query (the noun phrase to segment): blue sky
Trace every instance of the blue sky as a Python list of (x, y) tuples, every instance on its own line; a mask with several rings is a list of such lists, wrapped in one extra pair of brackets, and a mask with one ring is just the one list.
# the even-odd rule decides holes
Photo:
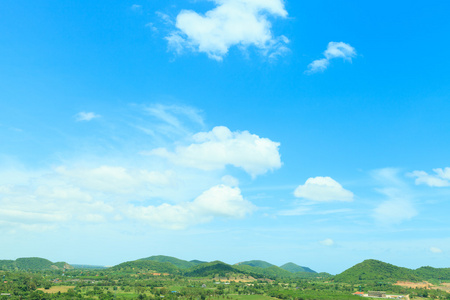
[(256, 258), (280, 265), (289, 262), (336, 274), (369, 257), (413, 269), (425, 265), (449, 268), (450, 236), (450, 166), (449, 162), (450, 132), (450, 79), (448, 1), (390, 1), (364, 2), (253, 0), (175, 1), (31, 1), (3, 0), (0, 5), (0, 223), (3, 260), (33, 255), (71, 263), (111, 265), (160, 253), (184, 259), (217, 260), (232, 263)]

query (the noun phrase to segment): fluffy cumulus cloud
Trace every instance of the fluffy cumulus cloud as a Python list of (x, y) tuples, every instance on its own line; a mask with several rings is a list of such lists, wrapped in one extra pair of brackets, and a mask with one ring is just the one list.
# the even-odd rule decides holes
[[(268, 139), (243, 131), (232, 132), (226, 127), (216, 127), (206, 132), (201, 112), (194, 108), (185, 106), (156, 104), (144, 106), (132, 105), (133, 112), (140, 111), (138, 115), (110, 125), (106, 119), (92, 130), (100, 130), (101, 138), (92, 140), (94, 145), (106, 145), (98, 152), (91, 152), (63, 158), (39, 169), (24, 166), (16, 160), (0, 157), (0, 231), (30, 230), (41, 231), (76, 226), (98, 226), (104, 224), (125, 230), (136, 223), (173, 229), (180, 229), (218, 219), (243, 219), (257, 208), (244, 197), (239, 188), (239, 179), (233, 176), (248, 176), (243, 172), (234, 172), (232, 177), (228, 165), (242, 169), (253, 177), (281, 167), (281, 162), (278, 150), (279, 144)], [(93, 113), (79, 113), (79, 120), (87, 121), (99, 116)], [(120, 134), (125, 123), (127, 136)], [(155, 149), (148, 155), (144, 155), (146, 149)], [(120, 142), (126, 144), (120, 149)]]
[(275, 17), (287, 18), (287, 13), (282, 0), (212, 0), (217, 6), (213, 9), (208, 11), (203, 15), (191, 10), (184, 10), (179, 13), (176, 19), (175, 25), (177, 29), (166, 37), (170, 49), (178, 53), (186, 49), (206, 53), (210, 58), (221, 61), (228, 52), (230, 47), (237, 46), (242, 49), (247, 49), (250, 45), (260, 49), (263, 54), (272, 57), (283, 54), (288, 51), (287, 45), (289, 41), (285, 36), (275, 37), (270, 29), (272, 25), (269, 19), (270, 16)]
[(406, 174), (411, 177), (415, 177), (415, 183), (416, 185), (420, 185), (422, 184), (427, 185), (431, 187), (445, 187), (450, 186), (450, 167), (443, 168), (445, 169), (439, 168), (433, 169), (434, 174), (428, 174), (427, 172), (423, 171), (414, 171), (410, 173)]
[(316, 60), (309, 64), (306, 73), (312, 73), (321, 72), (327, 69), (329, 65), (331, 60), (337, 58), (341, 58), (347, 61), (352, 61), (352, 58), (356, 56), (356, 52), (354, 48), (348, 44), (341, 42), (330, 42), (327, 47), (327, 48), (323, 54), (324, 58)]
[[(191, 182), (171, 170), (163, 172), (104, 165), (92, 168), (71, 168), (60, 166), (44, 172), (18, 174), (21, 180), (3, 181), (8, 184), (0, 185), (0, 227), (30, 228), (34, 230), (45, 228), (50, 229), (71, 222), (91, 223), (118, 222), (127, 217), (129, 221), (141, 221), (154, 226), (175, 229), (181, 229), (194, 224), (209, 222), (215, 218), (243, 218), (256, 208), (252, 203), (244, 199), (239, 188), (237, 179), (228, 175), (221, 179), (237, 186), (219, 184), (199, 192), (200, 188), (209, 182), (205, 177), (195, 177)], [(190, 191), (188, 187), (196, 182), (203, 182)], [(160, 202), (165, 201), (158, 205), (144, 205), (148, 202)], [(198, 193), (195, 197), (188, 199), (194, 192)], [(5, 178), (9, 175), (3, 173), (0, 177)]]
[(76, 121), (80, 122), (83, 121), (90, 121), (96, 118), (98, 118), (101, 116), (92, 112), (79, 112), (75, 117)]
[(253, 177), (281, 167), (281, 159), (278, 149), (280, 143), (274, 142), (267, 138), (262, 138), (247, 131), (239, 132), (232, 132), (227, 127), (219, 126), (208, 132), (202, 132), (198, 133), (193, 136), (194, 143), (187, 146), (178, 146), (172, 153), (165, 148), (157, 148), (145, 154), (154, 155), (167, 158), (171, 162), (176, 164), (204, 170), (211, 170), (224, 169), (226, 165), (231, 165), (243, 169)]
[(255, 207), (252, 203), (244, 199), (238, 187), (230, 187), (222, 184), (213, 187), (204, 192), (192, 201), (175, 205), (171, 205), (166, 203), (158, 206), (146, 206), (148, 207), (132, 206), (129, 207), (128, 214), (132, 217), (160, 227), (172, 229), (183, 229), (190, 225), (207, 222), (211, 221), (214, 217), (234, 218), (242, 218), (254, 211)]
[(299, 185), (294, 192), (294, 195), (299, 198), (302, 198), (314, 201), (324, 202), (333, 201), (353, 201), (353, 193), (343, 188), (338, 182), (333, 179), (329, 177), (319, 177), (309, 178), (303, 185)]

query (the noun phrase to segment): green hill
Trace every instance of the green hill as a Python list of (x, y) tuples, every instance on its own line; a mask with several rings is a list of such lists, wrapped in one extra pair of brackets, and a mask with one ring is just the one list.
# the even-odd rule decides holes
[(438, 280), (442, 280), (449, 281), (450, 279), (450, 268), (434, 268), (429, 266), (425, 266), (414, 270), (414, 273), (419, 277), (424, 280), (433, 280), (431, 279)]
[(189, 261), (195, 265), (203, 264), (204, 263), (208, 263), (206, 261), (194, 260)]
[(114, 266), (110, 268), (110, 270), (128, 272), (132, 273), (137, 271), (140, 272), (151, 272), (160, 273), (179, 274), (180, 272), (178, 268), (171, 263), (167, 262), (161, 262), (150, 260), (140, 259), (138, 260), (125, 262)]
[(342, 282), (351, 283), (375, 281), (379, 282), (383, 282), (410, 281), (421, 281), (422, 279), (417, 276), (414, 271), (409, 269), (395, 266), (391, 264), (386, 263), (376, 260), (366, 260), (358, 264), (335, 276), (334, 279), (335, 282)]
[(198, 264), (191, 262), (173, 257), (161, 255), (157, 255), (159, 256), (152, 256), (147, 258), (143, 258), (139, 260), (147, 260), (164, 263), (165, 262), (170, 263), (178, 268), (183, 269), (188, 269)]
[(246, 265), (254, 267), (264, 268), (268, 268), (274, 266), (274, 265), (264, 261), (260, 260), (253, 260), (249, 261), (246, 261), (237, 263), (236, 265)]
[(279, 267), (285, 270), (294, 273), (303, 272), (314, 273), (318, 273), (313, 270), (307, 267), (299, 266), (298, 265), (291, 262), (289, 262)]
[(245, 272), (238, 269), (234, 267), (219, 261), (215, 261), (213, 262), (200, 264), (191, 268), (184, 273), (184, 276), (193, 277), (201, 277), (216, 276), (222, 276), (220, 277), (226, 276), (230, 274), (237, 274), (235, 273), (245, 274)]
[(54, 263), (49, 260), (43, 258), (33, 257), (27, 258), (19, 258), (15, 260), (0, 260), (0, 269), (5, 270), (46, 270), (58, 270), (69, 269), (73, 269), (73, 267), (65, 262), (58, 262)]

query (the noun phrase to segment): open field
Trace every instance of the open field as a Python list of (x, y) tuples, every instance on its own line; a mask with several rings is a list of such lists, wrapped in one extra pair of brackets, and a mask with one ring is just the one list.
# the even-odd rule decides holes
[(446, 292), (450, 293), (450, 283), (442, 283), (439, 285), (434, 285), (426, 281), (417, 283), (404, 281), (398, 281), (395, 285), (411, 288), (416, 289), (414, 288), (426, 289), (430, 289), (446, 291)]
[(76, 287), (74, 286), (53, 286), (49, 289), (41, 288), (36, 289), (42, 291), (45, 293), (50, 293), (52, 294), (57, 293), (59, 292), (64, 293), (68, 292), (69, 289), (72, 289)]

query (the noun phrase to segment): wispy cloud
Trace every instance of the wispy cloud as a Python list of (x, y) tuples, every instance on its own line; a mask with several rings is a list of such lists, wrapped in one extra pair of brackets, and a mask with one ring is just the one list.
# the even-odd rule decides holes
[(386, 198), (386, 199), (375, 208), (373, 212), (373, 216), (377, 223), (381, 225), (391, 225), (398, 224), (411, 219), (416, 216), (418, 212), (414, 204), (411, 193), (406, 183), (403, 182), (400, 178), (398, 169), (388, 168), (384, 168), (372, 172), (373, 177), (384, 186), (376, 190)]
[(92, 112), (79, 112), (75, 117), (76, 121), (80, 121), (78, 122), (85, 121), (90, 121), (96, 118), (100, 118), (101, 116)]
[(406, 174), (410, 177), (415, 177), (415, 185), (419, 185), (423, 184), (432, 187), (445, 187), (450, 186), (450, 167), (443, 168), (445, 169), (439, 168), (433, 169), (435, 174), (429, 174), (424, 171), (414, 171)]
[(133, 11), (138, 13), (142, 13), (143, 9), (142, 5), (134, 4), (129, 8)]
[(328, 238), (324, 240), (319, 242), (321, 245), (326, 246), (332, 246), (334, 245), (334, 241), (332, 239)]
[[(287, 45), (289, 41), (285, 36), (275, 37), (271, 31), (271, 23), (268, 17), (276, 17), (287, 18), (287, 13), (282, 0), (268, 0), (264, 1), (246, 0), (212, 0), (218, 5), (213, 9), (208, 11), (203, 15), (191, 10), (183, 10), (178, 14), (175, 24), (177, 30), (172, 31), (165, 39), (168, 41), (169, 49), (179, 54), (185, 50), (206, 53), (209, 58), (221, 61), (228, 52), (231, 47), (237, 46), (241, 49), (246, 49), (250, 46), (253, 46), (260, 50), (262, 54), (272, 59), (284, 54), (288, 51)], [(161, 17), (168, 23), (166, 15), (161, 14)]]
[[(239, 187), (239, 180), (228, 172), (226, 165), (233, 165), (255, 176), (277, 168), (281, 166), (278, 143), (245, 131), (231, 132), (227, 127), (216, 127), (210, 131), (197, 131), (205, 126), (201, 112), (189, 106), (155, 104), (146, 106), (132, 105), (134, 114), (125, 114), (124, 119), (116, 120), (112, 129), (109, 124), (101, 124), (101, 143), (120, 147), (120, 143), (126, 144), (126, 154), (114, 151), (108, 152), (109, 146), (102, 148), (101, 153), (89, 153), (89, 157), (79, 156), (64, 159), (54, 165), (30, 170), (15, 162), (4, 165), (0, 172), (0, 229), (21, 230), (50, 230), (71, 224), (78, 226), (91, 226), (88, 224), (107, 224), (112, 227), (119, 222), (125, 226), (137, 223), (172, 229), (181, 229), (197, 224), (209, 222), (217, 218), (244, 218), (255, 210), (256, 206), (246, 199)], [(142, 150), (159, 148), (165, 150), (169, 155), (168, 159), (161, 159), (161, 155), (141, 155)], [(91, 112), (82, 112), (76, 116), (81, 121), (88, 121), (99, 116)], [(122, 136), (123, 126), (128, 134)], [(107, 135), (108, 130), (112, 130), (111, 135)], [(94, 145), (100, 140), (94, 139)]]
[(440, 248), (435, 247), (431, 247), (430, 250), (432, 253), (436, 253), (439, 254), (443, 252)]
[(308, 65), (308, 70), (304, 73), (310, 74), (320, 72), (322, 72), (327, 69), (329, 65), (331, 60), (337, 58), (341, 58), (351, 62), (352, 58), (356, 56), (356, 52), (354, 48), (348, 44), (341, 42), (330, 42), (327, 47), (327, 48), (323, 54), (325, 58), (319, 59), (314, 61)]

